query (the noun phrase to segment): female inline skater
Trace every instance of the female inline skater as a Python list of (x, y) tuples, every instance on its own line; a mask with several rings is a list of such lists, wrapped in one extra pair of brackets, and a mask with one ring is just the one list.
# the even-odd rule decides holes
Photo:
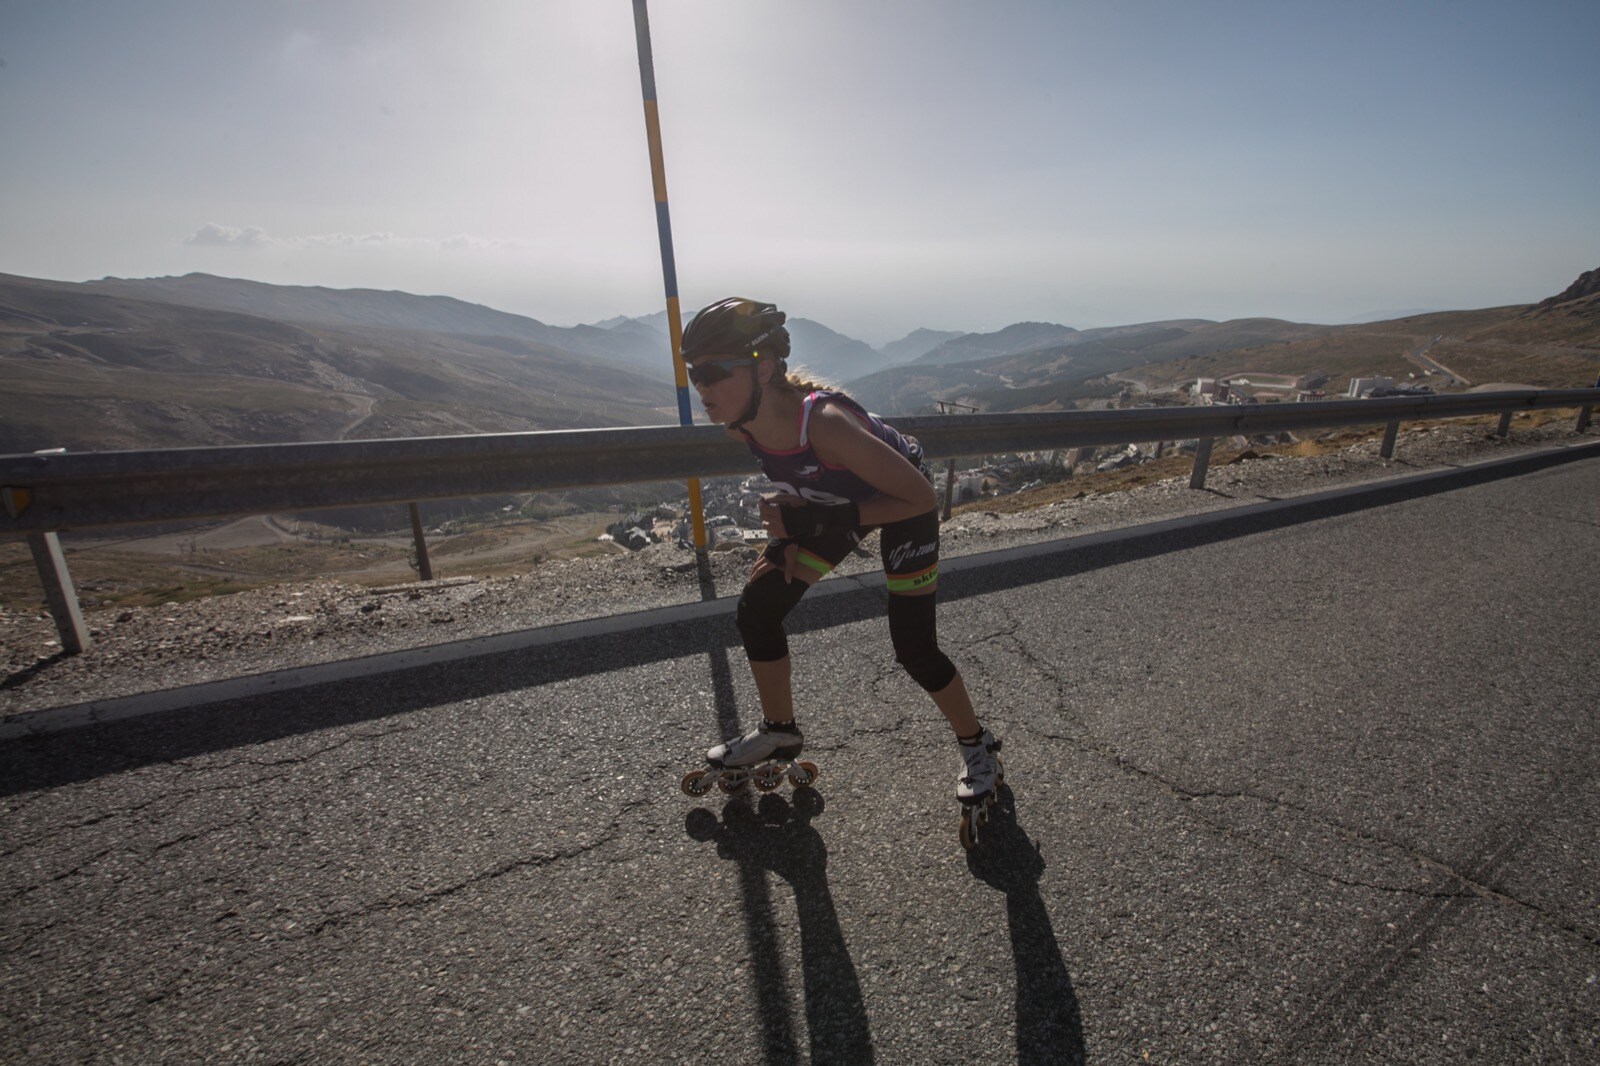
[(772, 540), (752, 571), (738, 603), (736, 618), (758, 693), (763, 719), (758, 729), (709, 749), (710, 770), (697, 776), (696, 795), (710, 787), (710, 773), (738, 788), (752, 774), (760, 787), (772, 787), (801, 751), (803, 739), (795, 718), (790, 655), (782, 622), (809, 587), (835, 567), (865, 535), (877, 528), (887, 580), (889, 632), (897, 661), (929, 695), (957, 734), (961, 758), (956, 795), (962, 806), (961, 838), (970, 848), (996, 786), (1000, 742), (979, 723), (960, 673), (937, 645), (935, 618), (939, 529), (936, 492), (920, 468), (921, 448), (844, 394), (786, 374), (790, 345), (784, 314), (772, 304), (730, 297), (701, 309), (684, 332), (681, 352), (708, 417), (744, 441), (779, 493), (760, 503), (761, 521)]

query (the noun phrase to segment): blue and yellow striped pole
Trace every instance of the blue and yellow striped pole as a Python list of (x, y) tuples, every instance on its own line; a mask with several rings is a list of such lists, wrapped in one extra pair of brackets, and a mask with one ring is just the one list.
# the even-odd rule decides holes
[[(664, 162), (646, 0), (633, 0), (633, 4), (643, 100), (655, 201), (675, 380), (681, 426), (693, 425), (686, 371), (681, 354), (682, 328), (664, 170)], [(692, 478), (687, 481), (693, 542), (697, 551), (707, 548), (699, 480)]]

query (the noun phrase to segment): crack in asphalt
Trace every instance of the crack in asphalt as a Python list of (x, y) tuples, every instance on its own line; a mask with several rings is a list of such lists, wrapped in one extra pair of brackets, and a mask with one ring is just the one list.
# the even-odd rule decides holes
[(38, 835), (20, 842), (13, 848), (0, 852), (0, 859), (12, 857), (28, 849), (46, 844), (59, 845), (59, 837), (62, 833), (96, 826), (114, 819), (135, 816), (167, 801), (179, 802), (201, 796), (236, 791), (253, 790), (259, 786), (283, 780), (288, 774), (264, 775), (244, 782), (165, 792), (146, 801), (104, 812), (80, 821), (48, 828)]
[(623, 818), (629, 811), (651, 804), (646, 798), (627, 802), (619, 809), (606, 830), (591, 840), (582, 841), (575, 846), (532, 857), (509, 859), (456, 881), (403, 898), (392, 897), (350, 910), (323, 915), (321, 920), (309, 925), (297, 935), (268, 938), (282, 943), (310, 939), (349, 922), (369, 917), (430, 906), (470, 889), (525, 870), (540, 869), (591, 853), (611, 843), (621, 834)]
[(196, 830), (183, 833), (171, 839), (158, 843), (150, 848), (149, 852), (141, 857), (146, 862), (159, 853), (170, 848), (200, 840), (237, 827), (253, 824), (260, 811), (252, 809), (246, 817)]
[(331, 753), (356, 743), (383, 739), (419, 730), (421, 726), (415, 723), (403, 723), (375, 730), (354, 731), (348, 736), (311, 751), (275, 759), (261, 759), (248, 756), (221, 762), (208, 763), (195, 759), (183, 759), (171, 760), (170, 764), (189, 771), (214, 772), (227, 770), (239, 766), (253, 766), (263, 768), (291, 767), (305, 765)]
[[(170, 839), (161, 841), (140, 852), (127, 852), (135, 861), (135, 868), (141, 867), (167, 849), (194, 842), (237, 827), (253, 824), (261, 812), (253, 808), (245, 817), (183, 833)], [(111, 846), (103, 849), (85, 859), (69, 870), (57, 874), (37, 883), (19, 887), (6, 902), (13, 903), (31, 894), (80, 874), (93, 865), (117, 852), (117, 847)], [(51, 921), (45, 925), (31, 930), (8, 950), (21, 951), (29, 947), (57, 923)], [(118, 878), (117, 883), (124, 879)]]
[(59, 883), (79, 874), (94, 863), (109, 856), (115, 851), (115, 847), (107, 847), (86, 858), (70, 869), (51, 876), (35, 884), (22, 885), (14, 890), (6, 901), (12, 903), (48, 886)]
[(419, 728), (409, 725), (385, 730), (360, 733), (295, 757), (273, 760), (243, 758), (215, 764), (208, 764), (185, 760), (169, 760), (166, 765), (175, 767), (180, 774), (218, 773), (242, 766), (252, 766), (265, 769), (280, 769), (284, 772), (264, 774), (245, 781), (164, 791), (146, 800), (99, 813), (79, 820), (45, 828), (36, 835), (16, 841), (0, 852), (0, 859), (10, 858), (26, 850), (47, 843), (57, 846), (61, 834), (93, 827), (115, 819), (135, 816), (163, 803), (179, 803), (201, 796), (254, 789), (285, 779), (292, 769), (305, 765), (357, 742), (380, 739)]
[[(1476, 897), (1531, 913), (1540, 921), (1577, 938), (1589, 946), (1600, 948), (1600, 932), (1562, 915), (1558, 915), (1485, 882), (1435, 856), (1363, 828), (1344, 824), (1306, 806), (1248, 790), (1199, 790), (1186, 787), (1148, 767), (1141, 766), (1110, 745), (1093, 738), (1087, 729), (1077, 736), (1056, 733), (1019, 719), (1016, 724), (1043, 738), (1065, 743), (1082, 753), (1093, 756), (1134, 777), (1154, 784), (1157, 788), (1182, 801), (1196, 819), (1219, 834), (1237, 840), (1283, 864), (1306, 874), (1355, 888), (1433, 900), (1444, 900)], [(1238, 829), (1195, 809), (1195, 802), (1207, 800), (1248, 800), (1296, 813), (1321, 826), (1374, 847), (1390, 850), (1462, 886), (1460, 891), (1431, 891), (1410, 886), (1367, 882), (1336, 871), (1323, 870), (1274, 849)], [(1055, 711), (1072, 724), (1067, 697), (1068, 683), (1052, 664), (1037, 656), (1015, 635), (1021, 626), (1001, 605), (999, 610), (1011, 625), (985, 637), (966, 642), (972, 648), (1009, 639), (1012, 650), (1056, 688)]]
[[(1026, 727), (1043, 739), (1062, 742), (1083, 753), (1097, 757), (1129, 775), (1148, 782), (1174, 798), (1183, 801), (1193, 817), (1221, 835), (1239, 841), (1281, 863), (1309, 875), (1351, 887), (1434, 900), (1478, 898), (1527, 911), (1546, 924), (1579, 939), (1591, 947), (1600, 948), (1600, 933), (1495, 887), (1433, 855), (1367, 830), (1337, 821), (1303, 805), (1246, 790), (1230, 791), (1189, 789), (1151, 769), (1138, 765), (1109, 746), (1095, 746), (1075, 737), (1052, 733), (1033, 727)], [(1414, 862), (1460, 884), (1465, 891), (1428, 891), (1412, 887), (1364, 881), (1312, 866), (1256, 840), (1246, 832), (1192, 808), (1197, 800), (1250, 800), (1276, 809), (1293, 811), (1322, 826), (1365, 843), (1397, 852)]]

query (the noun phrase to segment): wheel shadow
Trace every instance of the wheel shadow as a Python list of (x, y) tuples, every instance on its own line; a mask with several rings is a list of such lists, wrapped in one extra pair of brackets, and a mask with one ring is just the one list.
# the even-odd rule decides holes
[(978, 845), (967, 853), (967, 864), (972, 875), (1005, 895), (1009, 934), (1016, 967), (1016, 1062), (1044, 1064), (1083, 1064), (1086, 1056), (1081, 1013), (1075, 991), (1038, 885), (1046, 866), (1039, 844), (1031, 840), (1017, 822), (1014, 796), (1009, 786), (1001, 785), (988, 822), (982, 829)]
[[(796, 790), (792, 803), (776, 793), (764, 795), (754, 805), (742, 795), (726, 803), (720, 819), (708, 809), (698, 807), (686, 816), (685, 831), (696, 840), (715, 843), (718, 856), (738, 864), (745, 905), (745, 923), (758, 1001), (764, 1024), (766, 1063), (801, 1062), (863, 1064), (874, 1062), (871, 1032), (857, 973), (845, 942), (826, 874), (828, 852), (821, 835), (809, 824), (826, 806), (821, 794), (810, 788)], [(809, 1054), (802, 1060), (791, 1021), (777, 935), (778, 917), (774, 914), (767, 875), (773, 873), (792, 887), (799, 924), (802, 975)]]

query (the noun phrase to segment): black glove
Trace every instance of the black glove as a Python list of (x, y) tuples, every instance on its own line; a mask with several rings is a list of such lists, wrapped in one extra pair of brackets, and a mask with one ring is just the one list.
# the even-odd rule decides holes
[(849, 531), (861, 526), (858, 504), (849, 502), (836, 505), (829, 505), (808, 501), (800, 506), (783, 506), (782, 515), (785, 530), (790, 538), (816, 538), (831, 533)]

